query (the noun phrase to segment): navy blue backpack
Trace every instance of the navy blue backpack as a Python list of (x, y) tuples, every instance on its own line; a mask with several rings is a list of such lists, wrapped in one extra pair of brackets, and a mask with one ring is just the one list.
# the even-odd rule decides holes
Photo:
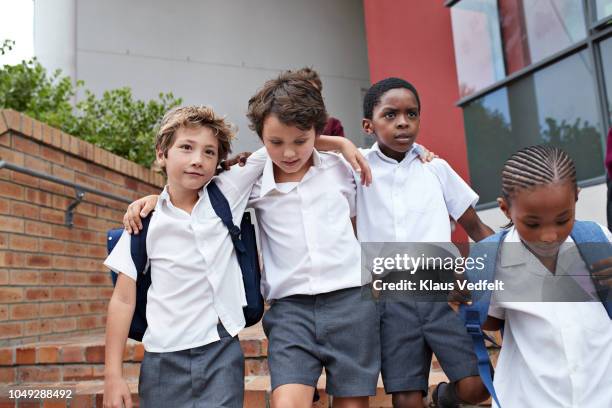
[[(482, 330), (482, 326), (487, 319), (492, 292), (488, 290), (472, 291), (472, 305), (460, 305), (460, 315), (464, 322), (467, 332), (471, 336), (478, 363), (479, 374), (485, 386), (499, 408), (502, 408), (494, 388), (492, 367), (485, 343), (485, 339), (495, 343)], [(590, 265), (612, 256), (612, 246), (598, 224), (588, 221), (575, 221), (571, 236), (575, 243), (582, 258), (585, 262), (591, 274), (595, 272)], [(476, 243), (470, 252), (472, 258), (483, 257), (485, 266), (481, 271), (475, 272), (466, 271), (468, 281), (473, 282), (483, 279), (493, 283), (495, 276), (497, 254), (507, 232), (505, 230), (486, 238)], [(601, 301), (609, 316), (612, 320), (612, 302), (610, 298), (610, 289), (600, 284), (597, 280), (593, 278), (593, 282)], [(606, 244), (604, 245), (588, 245), (590, 244)]]
[[(214, 181), (211, 181), (207, 188), (212, 207), (229, 231), (236, 253), (242, 274), (247, 304), (243, 309), (246, 327), (252, 326), (261, 320), (264, 310), (264, 300), (260, 290), (261, 274), (256, 243), (255, 230), (248, 212), (243, 215), (240, 228), (234, 225), (229, 203)], [(130, 328), (128, 337), (141, 342), (148, 325), (146, 315), (147, 292), (151, 284), (151, 277), (146, 246), (146, 237), (152, 213), (142, 220), (143, 228), (139, 234), (131, 236), (131, 255), (138, 274), (136, 284), (136, 305)], [(123, 228), (108, 230), (107, 235), (107, 248), (110, 253), (123, 233)], [(116, 273), (110, 272), (115, 286), (117, 277)]]

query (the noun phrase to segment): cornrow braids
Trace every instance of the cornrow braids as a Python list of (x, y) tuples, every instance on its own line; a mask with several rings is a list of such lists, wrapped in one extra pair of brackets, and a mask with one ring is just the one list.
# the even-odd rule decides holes
[[(506, 161), (502, 170), (502, 196), (509, 204), (512, 195), (521, 189), (527, 189), (542, 185), (546, 185), (564, 181), (568, 181), (572, 183), (577, 195), (577, 184), (575, 164), (568, 154), (560, 148), (548, 145), (537, 145), (524, 148), (515, 153)], [(506, 227), (513, 226), (512, 221)]]

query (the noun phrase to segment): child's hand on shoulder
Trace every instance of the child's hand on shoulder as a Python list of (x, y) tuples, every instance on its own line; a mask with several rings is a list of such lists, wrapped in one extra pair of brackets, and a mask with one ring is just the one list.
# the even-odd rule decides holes
[(114, 376), (110, 377), (106, 377), (104, 383), (103, 406), (105, 408), (121, 408), (125, 405), (125, 408), (131, 408), (132, 404), (131, 393), (128, 385), (124, 378), (120, 376)]
[(341, 143), (340, 153), (356, 172), (360, 173), (362, 185), (369, 186), (372, 181), (372, 176), (370, 167), (367, 161), (356, 146), (348, 139), (344, 138), (338, 138)]
[(419, 156), (419, 158), (422, 163), (426, 163), (430, 162), (435, 158), (439, 158), (439, 156), (432, 152), (428, 150), (428, 149), (421, 145), (417, 145), (416, 147), (416, 151)]
[(252, 153), (253, 152), (242, 152), (228, 159), (221, 162), (220, 165), (222, 169), (221, 171), (223, 171), (230, 170), (231, 166), (233, 166), (237, 164), (241, 167), (245, 166), (246, 163), (248, 158)]
[(146, 217), (156, 206), (159, 195), (149, 195), (130, 204), (123, 218), (123, 223), (126, 230), (131, 234), (138, 234), (141, 229), (143, 228), (141, 219)]

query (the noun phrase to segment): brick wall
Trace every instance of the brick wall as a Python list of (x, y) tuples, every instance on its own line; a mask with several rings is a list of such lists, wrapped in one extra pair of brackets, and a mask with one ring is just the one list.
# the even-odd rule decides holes
[[(112, 290), (109, 273), (101, 264), (106, 255), (106, 230), (120, 225), (125, 203), (87, 193), (74, 213), (74, 226), (70, 228), (64, 225), (65, 210), (76, 195), (72, 188), (0, 168), (0, 345), (3, 345), (102, 330), (105, 324), (105, 313)], [(145, 168), (12, 110), (0, 110), (0, 159), (82, 185), (127, 198), (131, 200), (159, 190), (163, 183), (162, 177)]]

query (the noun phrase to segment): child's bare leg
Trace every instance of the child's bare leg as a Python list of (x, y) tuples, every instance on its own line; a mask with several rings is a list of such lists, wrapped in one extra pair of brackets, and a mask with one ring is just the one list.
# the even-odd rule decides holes
[(398, 392), (392, 394), (392, 403), (394, 408), (424, 408), (423, 399), (423, 393), (420, 391), (409, 391), (407, 392)]
[(369, 408), (369, 397), (333, 397), (333, 408)]
[(486, 400), (490, 396), (487, 390), (479, 376), (469, 376), (471, 377), (466, 377), (460, 380), (455, 383), (455, 391), (458, 398), (463, 402), (471, 404), (477, 404)]
[(301, 384), (285, 384), (274, 389), (272, 393), (271, 404), (272, 408), (310, 408), (312, 407), (314, 392), (314, 387)]

